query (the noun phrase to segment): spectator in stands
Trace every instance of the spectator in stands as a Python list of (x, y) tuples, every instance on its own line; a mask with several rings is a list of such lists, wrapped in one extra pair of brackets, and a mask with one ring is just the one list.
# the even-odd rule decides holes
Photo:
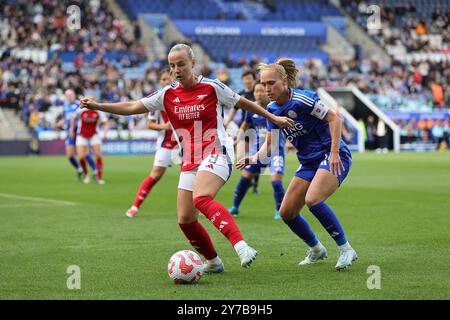
[(427, 30), (425, 21), (421, 20), (417, 25), (415, 29), (416, 34), (419, 35), (423, 35), (427, 34)]
[(444, 90), (441, 84), (437, 81), (436, 81), (432, 84), (431, 88), (433, 95), (433, 101), (434, 105), (436, 108), (440, 108), (444, 107)]
[(367, 140), (366, 138), (365, 146), (367, 150), (374, 150), (376, 146), (376, 131), (375, 120), (374, 118), (371, 114), (367, 119), (366, 128)]
[(28, 120), (28, 127), (30, 128), (32, 135), (34, 135), (36, 134), (36, 130), (40, 121), (40, 117), (39, 113), (37, 109), (33, 107), (31, 107), (30, 110), (30, 114)]
[(445, 129), (444, 124), (441, 120), (437, 120), (431, 130), (431, 134), (433, 142), (436, 143), (438, 149), (442, 141), (444, 141), (444, 137)]
[(142, 35), (141, 28), (137, 19), (133, 21), (133, 32), (134, 38), (137, 43), (139, 43)]

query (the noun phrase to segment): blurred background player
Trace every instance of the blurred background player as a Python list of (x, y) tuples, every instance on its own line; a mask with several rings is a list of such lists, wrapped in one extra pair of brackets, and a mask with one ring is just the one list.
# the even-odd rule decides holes
[[(76, 98), (75, 92), (71, 89), (67, 89), (64, 94), (65, 94), (66, 101), (64, 102), (63, 111), (63, 119), (62, 117), (60, 123), (56, 124), (56, 126), (65, 126), (67, 132), (66, 136), (65, 147), (66, 155), (69, 161), (72, 165), (77, 171), (78, 178), (80, 181), (84, 173), (83, 168), (87, 168), (85, 163), (79, 163), (76, 156), (76, 135), (72, 138), (70, 135), (70, 125), (72, 117), (79, 108), (79, 102)], [(88, 162), (94, 172), (96, 169), (94, 161), (91, 155), (87, 153), (86, 159)], [(77, 131), (77, 124), (75, 124), (74, 130)]]
[[(89, 152), (89, 148), (91, 147), (94, 153), (96, 160), (96, 169), (94, 169), (93, 176), (94, 180), (100, 184), (104, 184), (103, 175), (103, 164), (101, 148), (102, 140), (106, 139), (109, 123), (107, 117), (103, 112), (95, 110), (81, 109), (81, 108), (76, 111), (72, 117), (70, 125), (70, 137), (73, 139), (77, 138), (77, 144), (76, 148), (78, 157), (85, 173), (83, 181), (85, 184), (90, 182), (89, 173), (88, 175), (85, 160)], [(99, 134), (99, 127), (101, 123), (103, 127), (103, 133), (101, 138)], [(78, 131), (74, 131), (76, 127)]]
[[(243, 86), (244, 88), (238, 93), (242, 96), (251, 101), (255, 101), (254, 91), (254, 87), (256, 82), (256, 74), (252, 69), (248, 69), (243, 72), (241, 77)], [(238, 106), (234, 106), (226, 118), (224, 122), (226, 129), (230, 124), (235, 123), (239, 128), (246, 119), (246, 112), (244, 109), (240, 109)], [(249, 187), (253, 187), (253, 193), (258, 195), (258, 190), (259, 174), (254, 174)], [(249, 143), (253, 143), (247, 139), (244, 143), (246, 144), (246, 150)], [(250, 128), (253, 126), (250, 124)], [(236, 114), (238, 115), (236, 119)]]
[[(178, 144), (173, 134), (169, 120), (165, 111), (161, 110), (161, 111), (150, 112), (148, 116), (149, 121), (148, 125), (149, 129), (160, 131), (157, 143), (157, 148), (153, 165), (150, 175), (144, 179), (140, 185), (132, 206), (126, 213), (126, 217), (133, 218), (137, 214), (140, 207), (150, 192), (152, 188), (161, 178), (164, 174), (167, 168), (173, 163), (172, 154), (178, 150)], [(172, 81), (169, 69), (163, 69), (159, 74), (159, 83), (162, 88), (171, 84)]]
[[(254, 128), (255, 138), (250, 140), (250, 155), (254, 155), (264, 143), (267, 131), (267, 119), (261, 116), (247, 111), (246, 117), (241, 125), (238, 138), (237, 157), (239, 160), (241, 151), (244, 147), (245, 143), (244, 136), (250, 126)], [(279, 150), (276, 154), (271, 157), (270, 166), (271, 176), (273, 191), (276, 207), (274, 217), (275, 221), (280, 219), (279, 209), (285, 193), (282, 181), (284, 172), (284, 162), (285, 139), (281, 134), (278, 140)], [(234, 194), (233, 207), (229, 209), (230, 213), (236, 217), (239, 213), (239, 207), (249, 188), (252, 180), (255, 176), (259, 176), (262, 170), (266, 168), (268, 164), (250, 164), (242, 170), (240, 180), (237, 185)], [(262, 84), (258, 82), (254, 87), (254, 96), (257, 103), (265, 109), (270, 101), (265, 92)]]
[[(299, 213), (305, 204), (331, 236), (341, 250), (335, 268), (339, 271), (350, 266), (358, 258), (354, 249), (350, 246), (343, 229), (337, 217), (333, 211), (325, 202), (339, 187), (348, 174), (352, 161), (351, 154), (341, 136), (342, 121), (337, 114), (322, 103), (317, 94), (312, 91), (295, 89), (298, 71), (292, 59), (283, 58), (272, 64), (259, 64), (260, 80), (271, 102), (268, 106), (268, 111), (279, 116), (288, 116), (296, 122), (295, 127), (281, 130), (287, 139), (296, 147), (300, 167), (291, 181), (280, 208), (281, 216), (290, 229), (310, 247), (306, 257), (299, 265), (313, 264), (327, 257), (327, 250), (317, 238), (307, 222)], [(252, 157), (247, 157), (238, 162), (237, 167), (242, 168), (250, 160), (254, 163), (265, 158), (271, 148), (272, 131), (279, 129), (274, 123), (268, 123), (268, 133), (263, 147)]]

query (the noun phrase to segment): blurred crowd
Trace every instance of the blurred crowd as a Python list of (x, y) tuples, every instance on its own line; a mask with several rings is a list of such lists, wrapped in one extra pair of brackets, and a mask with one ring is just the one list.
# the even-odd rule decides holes
[[(64, 91), (69, 88), (74, 89), (78, 96), (92, 95), (101, 100), (118, 102), (139, 99), (154, 91), (157, 87), (158, 66), (147, 68), (140, 79), (129, 79), (125, 77), (123, 72), (118, 71), (118, 67), (101, 58), (90, 62), (85, 62), (82, 67), (70, 72), (63, 72), (60, 59), (55, 56), (44, 64), (40, 64), (13, 57), (5, 52), (0, 58), (0, 106), (14, 109), (25, 123), (27, 123), (31, 130), (39, 132), (45, 130), (63, 130), (55, 125), (62, 115), (64, 101)], [(111, 124), (113, 128), (117, 126), (145, 126), (144, 116), (128, 118), (124, 124), (124, 118), (111, 115)]]
[[(5, 0), (0, 0), (0, 46), (5, 46), (11, 48), (38, 48), (51, 51), (74, 51), (88, 53), (98, 50), (115, 51), (134, 51), (141, 52), (142, 48), (134, 41), (134, 34), (125, 30), (123, 21), (114, 17), (111, 11), (107, 9), (105, 1), (95, 0), (79, 0), (75, 2), (66, 0), (18, 0), (13, 2)], [(74, 2), (83, 14), (80, 15), (80, 30), (72, 30), (66, 26), (68, 22), (75, 24), (75, 20), (68, 21), (67, 7)]]
[[(400, 142), (402, 145), (419, 143), (424, 144), (434, 144), (436, 149), (448, 149), (450, 145), (450, 118), (442, 119), (425, 118), (417, 119), (413, 117), (405, 119), (395, 119), (394, 123), (400, 127)], [(387, 152), (388, 144), (387, 138), (388, 134), (386, 124), (381, 120), (376, 121), (373, 116), (369, 116), (366, 121), (360, 120), (360, 126), (364, 128), (365, 132), (364, 140), (366, 149), (371, 150), (375, 150), (378, 152)]]
[[(0, 0), (0, 107), (14, 108), (35, 135), (47, 130), (64, 130), (58, 124), (62, 116), (62, 107), (64, 103), (64, 91), (70, 87), (80, 96), (92, 95), (100, 100), (114, 102), (139, 99), (157, 89), (158, 71), (164, 66), (164, 62), (147, 63), (143, 48), (137, 43), (142, 34), (135, 22), (133, 33), (126, 32), (122, 21), (114, 17), (102, 1), (96, 0), (81, 0), (76, 3), (88, 13), (82, 16), (87, 22), (80, 25), (90, 26), (72, 34), (66, 26), (65, 9), (69, 2), (52, 0), (11, 2)], [(445, 110), (450, 107), (450, 70), (448, 61), (414, 61), (408, 65), (397, 61), (390, 64), (371, 59), (344, 61), (330, 59), (326, 66), (319, 60), (308, 60), (300, 67), (299, 88), (315, 90), (320, 87), (330, 88), (354, 85), (367, 95), (373, 102), (385, 111), (403, 111), (407, 112)], [(448, 122), (427, 121), (425, 126), (419, 121), (397, 121), (402, 129), (402, 142), (437, 141), (448, 136)], [(225, 65), (213, 64), (209, 66), (198, 64), (197, 72), (207, 77), (217, 78), (233, 88), (241, 88), (242, 84), (230, 76), (231, 69)], [(134, 128), (146, 128), (145, 116), (122, 117), (111, 116), (111, 128), (130, 130)], [(17, 49), (40, 48), (52, 53), (44, 63), (17, 54)], [(449, 19), (436, 10), (432, 25), (426, 25), (427, 31), (437, 27), (447, 29)], [(255, 56), (251, 59), (238, 61), (238, 71), (255, 70), (261, 59)], [(125, 55), (113, 62), (107, 59), (107, 53), (115, 50), (133, 52), (134, 56)], [(76, 52), (70, 64), (72, 68), (67, 69), (60, 55), (62, 51)], [(138, 76), (126, 76), (126, 68), (146, 65)], [(344, 136), (349, 141), (354, 140), (354, 133), (347, 123), (344, 128)], [(361, 1), (347, 1), (355, 5), (361, 9)], [(95, 53), (93, 59), (85, 59), (86, 54)], [(386, 14), (393, 13), (387, 9)]]
[(312, 61), (307, 62), (302, 70), (300, 79), (302, 87), (315, 89), (319, 86), (330, 88), (348, 86), (355, 86), (370, 97), (372, 101), (385, 111), (394, 110), (411, 112), (416, 111), (428, 111), (444, 109), (450, 107), (450, 70), (448, 62), (433, 62), (425, 61), (408, 65), (395, 61), (391, 64), (385, 64), (380, 61), (367, 59), (360, 61), (341, 61), (330, 59), (328, 66)]
[(407, 144), (414, 143), (419, 141), (423, 143), (429, 143), (436, 144), (438, 149), (443, 141), (448, 146), (450, 146), (450, 119), (441, 120), (437, 119), (421, 119), (417, 120), (413, 118), (406, 120), (396, 120), (394, 121), (401, 129), (400, 133), (401, 137), (401, 144)]
[[(99, 99), (118, 101), (139, 98), (156, 89), (158, 68), (148, 68), (139, 80), (126, 79), (120, 70), (138, 65), (146, 60), (145, 49), (134, 40), (140, 37), (140, 30), (135, 28), (133, 33), (125, 30), (123, 21), (114, 17), (101, 0), (81, 0), (76, 2), (82, 13), (80, 26), (90, 26), (72, 31), (66, 27), (67, 19), (66, 9), (71, 2), (54, 0), (30, 1), (19, 0), (15, 2), (0, 0), (0, 107), (14, 108), (34, 134), (46, 130), (59, 130), (56, 124), (62, 115), (62, 106), (64, 102), (64, 91), (69, 88), (74, 89), (78, 95), (94, 94)], [(65, 68), (59, 52), (74, 52), (73, 67), (68, 72)], [(112, 117), (112, 126), (134, 126), (140, 121), (139, 117), (133, 118), (133, 123), (124, 122), (121, 117)], [(45, 62), (36, 61), (31, 53), (38, 48), (50, 53)], [(112, 64), (105, 56), (110, 52), (128, 52)], [(94, 54), (94, 59), (84, 59), (85, 55)]]
[[(450, 7), (445, 7), (444, 1), (441, 9), (439, 1), (434, 3), (434, 9), (430, 12), (420, 12), (420, 8), (417, 8), (414, 1), (400, 1), (384, 3), (372, 2), (364, 0), (339, 0), (347, 11), (357, 21), (384, 47), (389, 51), (390, 47), (402, 46), (408, 52), (439, 53), (450, 53)], [(367, 24), (368, 17), (373, 16), (374, 12), (369, 7), (375, 3), (380, 9), (380, 26), (376, 28)]]

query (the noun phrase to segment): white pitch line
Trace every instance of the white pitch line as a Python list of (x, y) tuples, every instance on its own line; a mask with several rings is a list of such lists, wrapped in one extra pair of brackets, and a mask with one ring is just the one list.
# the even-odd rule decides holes
[[(10, 204), (0, 205), (0, 208), (7, 208), (28, 207), (52, 207), (59, 204), (41, 203), (36, 203), (34, 204)], [(65, 205), (67, 204), (62, 204)]]
[(0, 193), (0, 197), (10, 198), (15, 199), (29, 200), (34, 201), (47, 202), (55, 204), (70, 205), (76, 205), (76, 203), (67, 201), (65, 201), (50, 199), (36, 197), (24, 196), (12, 194)]

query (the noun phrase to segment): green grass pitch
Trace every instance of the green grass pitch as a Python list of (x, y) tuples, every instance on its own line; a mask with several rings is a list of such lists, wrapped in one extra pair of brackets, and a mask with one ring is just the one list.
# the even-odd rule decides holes
[[(408, 153), (381, 155), (370, 153), (355, 154), (351, 172), (341, 188), (328, 202), (340, 219), (351, 243), (359, 255), (359, 259), (349, 271), (337, 272), (334, 268), (338, 251), (333, 241), (308, 210), (302, 212), (329, 251), (329, 259), (316, 265), (301, 267), (297, 264), (304, 256), (307, 248), (282, 221), (273, 221), (274, 206), (269, 176), (260, 178), (260, 195), (248, 194), (241, 207), (241, 214), (236, 220), (247, 241), (260, 252), (250, 269), (242, 269), (232, 247), (210, 222), (201, 218), (225, 264), (226, 273), (203, 276), (198, 285), (173, 285), (167, 274), (167, 261), (175, 251), (191, 248), (178, 227), (176, 216), (176, 197), (179, 168), (171, 168), (152, 192), (135, 219), (128, 219), (123, 215), (131, 203), (140, 182), (150, 170), (154, 158), (146, 156), (124, 157), (105, 157), (105, 185), (84, 185), (76, 181), (74, 171), (64, 157), (0, 157), (0, 299), (450, 299), (450, 153)], [(229, 207), (240, 172), (236, 171), (216, 198)], [(81, 290), (68, 290), (66, 283), (70, 274), (66, 273), (69, 265), (78, 265), (81, 271)], [(370, 276), (367, 269), (373, 264), (381, 269), (381, 289), (368, 290), (367, 281)], [(298, 165), (294, 155), (288, 155), (285, 188)], [(45, 201), (41, 199), (59, 200), (64, 202)]]

